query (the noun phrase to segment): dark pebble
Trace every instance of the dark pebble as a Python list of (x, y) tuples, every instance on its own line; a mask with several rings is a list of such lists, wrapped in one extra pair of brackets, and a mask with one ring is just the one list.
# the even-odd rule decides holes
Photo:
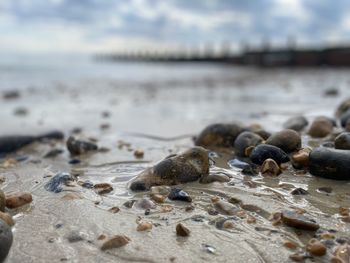
[(62, 191), (62, 184), (66, 184), (69, 182), (74, 181), (74, 178), (68, 173), (59, 173), (50, 179), (50, 180), (44, 187), (46, 190), (51, 192), (58, 193)]
[(309, 219), (302, 215), (292, 211), (283, 211), (282, 214), (282, 218), (281, 216), (282, 221), (285, 225), (299, 229), (311, 231), (315, 231), (319, 229), (319, 225), (312, 220)]
[(279, 132), (273, 134), (266, 140), (266, 144), (272, 145), (277, 147), (281, 149), (287, 153), (290, 153), (299, 150), (301, 146), (301, 136), (294, 130), (288, 129), (286, 129)]
[(346, 112), (341, 115), (340, 120), (342, 127), (345, 127), (348, 120), (350, 120), (350, 110), (349, 108)]
[(314, 149), (310, 154), (309, 164), (310, 172), (313, 175), (330, 179), (341, 180), (350, 180), (350, 151), (346, 150), (341, 150), (325, 148), (320, 147)]
[(308, 193), (308, 191), (302, 188), (296, 188), (292, 190), (291, 193), (293, 195), (307, 195)]
[(192, 198), (190, 197), (188, 193), (179, 188), (172, 188), (170, 194), (169, 192), (168, 198), (171, 200), (183, 201), (188, 202), (192, 202)]
[(195, 145), (199, 146), (208, 147), (233, 147), (234, 142), (237, 137), (240, 133), (244, 131), (240, 125), (236, 124), (213, 124), (206, 127), (198, 136), (195, 140)]
[(136, 201), (137, 200), (128, 200), (130, 201), (126, 201), (123, 205), (124, 206), (127, 208), (132, 208), (134, 204)]
[(303, 130), (308, 124), (308, 120), (303, 116), (295, 116), (297, 117), (292, 117), (286, 121), (283, 125), (284, 128), (286, 129), (290, 129), (298, 132)]
[(236, 155), (242, 157), (246, 157), (246, 153), (245, 150), (250, 146), (257, 146), (257, 145), (262, 143), (263, 142), (263, 138), (262, 138), (258, 135), (255, 133), (247, 131), (246, 131), (239, 134), (234, 143), (234, 147)]
[(336, 149), (339, 149), (350, 150), (350, 132), (343, 132), (335, 138), (334, 145)]
[(330, 134), (333, 130), (334, 126), (336, 126), (336, 124), (334, 120), (327, 117), (321, 116), (319, 117), (317, 117), (312, 123), (308, 132), (309, 135), (316, 138), (321, 138), (325, 137)]
[(350, 98), (348, 98), (339, 105), (336, 111), (336, 116), (339, 117), (343, 114), (348, 110), (350, 109)]
[(278, 164), (284, 163), (289, 161), (289, 158), (287, 154), (281, 149), (275, 146), (271, 145), (263, 144), (261, 144), (256, 147), (255, 147), (250, 156), (251, 161), (256, 164), (260, 165), (267, 159), (272, 159)]
[(3, 262), (7, 256), (11, 247), (13, 239), (13, 235), (10, 226), (8, 226), (5, 222), (0, 219), (0, 262)]
[(83, 241), (84, 239), (84, 237), (77, 231), (73, 231), (69, 233), (67, 237), (67, 240), (71, 243), (80, 242), (78, 241)]
[(94, 186), (94, 185), (91, 181), (87, 180), (88, 181), (84, 181), (81, 185), (83, 187), (88, 189), (92, 189)]
[(61, 149), (53, 149), (51, 150), (43, 156), (45, 157), (43, 158), (53, 158), (63, 153), (63, 150)]
[(328, 141), (321, 144), (322, 147), (330, 148), (334, 148), (335, 146), (334, 142)]
[(69, 151), (72, 155), (78, 155), (88, 153), (86, 152), (96, 151), (98, 148), (96, 144), (91, 142), (80, 140), (75, 139), (73, 136), (70, 136), (67, 141), (66, 144)]
[(75, 165), (73, 164), (79, 164), (81, 161), (78, 159), (71, 159), (71, 161), (70, 159), (68, 163), (71, 164)]

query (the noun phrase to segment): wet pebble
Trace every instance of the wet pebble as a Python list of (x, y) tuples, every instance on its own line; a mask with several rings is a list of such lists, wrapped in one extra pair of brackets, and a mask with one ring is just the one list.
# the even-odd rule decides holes
[(3, 262), (7, 256), (11, 247), (13, 239), (13, 235), (10, 226), (0, 219), (0, 262)]
[(171, 190), (172, 189), (168, 186), (152, 186), (150, 189), (151, 196), (153, 194), (164, 195), (168, 196)]
[(309, 155), (311, 150), (307, 149), (302, 149), (292, 155), (291, 158), (292, 163), (294, 168), (298, 169), (301, 168), (307, 167), (309, 164)]
[(74, 179), (69, 173), (62, 172), (55, 175), (55, 176), (51, 178), (47, 184), (45, 184), (44, 188), (48, 191), (52, 192), (57, 193), (61, 192), (63, 190), (62, 186), (63, 184), (66, 185), (71, 182), (75, 180)]
[(237, 137), (240, 133), (244, 131), (240, 125), (236, 124), (213, 124), (206, 127), (198, 136), (195, 140), (195, 145), (199, 146), (208, 147), (229, 147), (229, 148), (233, 147), (234, 142)]
[(318, 240), (314, 238), (310, 240), (309, 241), (306, 246), (306, 249), (311, 255), (316, 256), (322, 256), (326, 254), (327, 250), (326, 246), (323, 244)]
[(189, 194), (182, 190), (183, 189), (177, 188), (172, 188), (170, 193), (169, 193), (168, 197), (170, 200), (183, 201), (188, 202), (192, 202), (192, 199)]
[(325, 148), (320, 147), (312, 150), (310, 154), (309, 166), (310, 172), (313, 175), (330, 179), (339, 180), (350, 180), (350, 151), (346, 150), (342, 150)]
[(6, 201), (4, 192), (0, 189), (0, 211), (4, 212), (5, 211), (5, 207)]
[(320, 228), (318, 224), (302, 215), (292, 211), (283, 211), (281, 215), (281, 219), (282, 221), (285, 225), (299, 229), (311, 231), (315, 231)]
[(252, 132), (246, 131), (241, 133), (240, 133), (234, 142), (234, 146), (235, 152), (237, 155), (237, 156), (244, 157), (246, 156), (246, 148), (251, 147), (249, 146), (254, 146), (254, 147), (263, 142), (263, 138), (262, 138), (257, 134)]
[(111, 184), (107, 183), (97, 183), (99, 184), (95, 184), (94, 187), (96, 193), (101, 195), (109, 193), (114, 190), (113, 189), (113, 188)]
[(153, 226), (152, 223), (148, 222), (140, 222), (137, 227), (137, 231), (142, 232), (142, 231), (151, 230)]
[(281, 172), (281, 170), (278, 164), (272, 159), (266, 159), (263, 163), (260, 170), (262, 175), (267, 176), (278, 176)]
[(142, 150), (138, 149), (134, 151), (134, 156), (139, 159), (142, 159), (144, 156), (144, 151)]
[(278, 164), (284, 163), (289, 161), (289, 158), (287, 154), (281, 149), (277, 147), (272, 145), (261, 144), (256, 147), (255, 147), (250, 156), (251, 161), (256, 164), (261, 165), (267, 159), (272, 159)]
[(336, 114), (336, 116), (339, 117), (348, 110), (350, 109), (350, 98), (349, 98), (345, 100), (337, 107)]
[(74, 165), (74, 164), (78, 164), (82, 162), (78, 159), (75, 158), (68, 161), (70, 162), (67, 163)]
[(215, 209), (221, 214), (226, 215), (235, 215), (239, 210), (236, 206), (223, 200), (219, 199), (213, 199), (212, 201)]
[(185, 237), (189, 236), (190, 232), (190, 230), (185, 226), (181, 223), (180, 223), (176, 225), (176, 232), (177, 236), (180, 236)]
[(132, 208), (136, 201), (137, 200), (130, 200), (128, 201), (127, 201), (122, 205), (127, 208)]
[(127, 236), (123, 235), (116, 235), (110, 238), (106, 241), (105, 241), (101, 247), (101, 250), (107, 250), (115, 248), (119, 248), (128, 244), (131, 240)]
[(10, 226), (13, 226), (15, 223), (11, 215), (7, 213), (1, 212), (0, 210), (0, 220), (2, 220)]
[(44, 155), (44, 158), (53, 158), (63, 153), (63, 150), (61, 149), (53, 149), (51, 150)]
[(283, 150), (284, 152), (289, 153), (293, 152), (300, 149), (301, 145), (301, 137), (298, 132), (295, 131), (290, 129), (287, 129), (280, 131), (273, 134), (266, 140), (266, 144), (275, 146)]
[(290, 129), (299, 132), (303, 130), (308, 124), (308, 120), (303, 116), (294, 116), (296, 117), (292, 117), (286, 121), (283, 125), (283, 127), (286, 129)]
[(96, 144), (88, 141), (78, 140), (76, 139), (72, 136), (70, 136), (67, 141), (66, 144), (69, 151), (72, 155), (78, 155), (88, 153), (86, 152), (96, 151), (98, 148)]
[(327, 117), (326, 117), (320, 116), (322, 117), (317, 117), (312, 123), (308, 132), (308, 133), (311, 137), (320, 138), (326, 137), (328, 135), (333, 131), (334, 125), (333, 121)]
[(18, 193), (14, 193), (8, 194), (6, 196), (6, 207), (10, 209), (12, 209), (17, 208), (30, 203), (32, 202), (32, 196), (30, 193), (26, 192), (16, 192)]
[(296, 188), (292, 190), (291, 193), (293, 195), (307, 195), (308, 193), (308, 191), (302, 188)]
[(346, 132), (342, 133), (336, 137), (334, 143), (334, 147), (337, 149), (350, 150), (350, 132)]

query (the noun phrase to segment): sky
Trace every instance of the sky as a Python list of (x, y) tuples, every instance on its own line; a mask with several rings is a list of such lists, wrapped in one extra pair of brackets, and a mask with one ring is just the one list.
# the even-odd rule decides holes
[(344, 0), (123, 0), (0, 0), (0, 52), (15, 53), (76, 52), (86, 53), (143, 50), (177, 50), (181, 48), (218, 47), (224, 43), (228, 43), (233, 51), (238, 51), (244, 42), (253, 46), (267, 41), (273, 45), (283, 46), (291, 37), (296, 40), (297, 45), (324, 45), (338, 43), (350, 43), (350, 0)]

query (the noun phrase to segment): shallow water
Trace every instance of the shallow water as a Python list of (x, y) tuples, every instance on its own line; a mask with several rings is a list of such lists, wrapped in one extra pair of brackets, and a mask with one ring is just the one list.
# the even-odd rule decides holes
[[(57, 262), (61, 261), (76, 262), (185, 262), (287, 262), (291, 251), (281, 245), (286, 238), (302, 245), (313, 235), (283, 226), (273, 226), (268, 219), (271, 213), (294, 208), (302, 208), (325, 229), (334, 229), (338, 231), (337, 236), (350, 236), (349, 223), (342, 222), (337, 215), (339, 206), (349, 206), (350, 200), (349, 183), (332, 181), (313, 177), (309, 174), (297, 175), (291, 169), (277, 178), (249, 177), (229, 168), (226, 161), (232, 157), (226, 154), (216, 163), (221, 167), (211, 167), (211, 173), (223, 172), (232, 176), (231, 183), (201, 184), (197, 182), (180, 186), (193, 197), (193, 210), (186, 211), (187, 204), (167, 200), (165, 204), (159, 205), (146, 216), (144, 210), (134, 207), (130, 209), (123, 206), (126, 201), (148, 197), (149, 192), (133, 194), (127, 187), (128, 182), (141, 171), (172, 153), (178, 153), (193, 146), (192, 137), (208, 124), (215, 122), (240, 121), (245, 124), (260, 123), (269, 131), (276, 131), (282, 128), (282, 123), (290, 116), (303, 114), (310, 119), (321, 114), (332, 116), (335, 108), (342, 99), (350, 96), (350, 76), (348, 70), (317, 69), (297, 70), (265, 70), (193, 65), (113, 65), (87, 65), (81, 67), (64, 63), (53, 67), (57, 70), (46, 73), (47, 67), (29, 68), (36, 73), (26, 73), (14, 67), (12, 73), (0, 71), (0, 78), (3, 84), (2, 90), (16, 88), (22, 92), (19, 99), (1, 101), (0, 119), (6, 124), (1, 126), (1, 134), (34, 134), (53, 129), (63, 130), (67, 135), (76, 127), (82, 128), (82, 136), (97, 138), (99, 146), (108, 147), (110, 151), (81, 157), (82, 163), (75, 165), (68, 164), (70, 157), (67, 151), (53, 159), (43, 159), (44, 155), (52, 148), (66, 149), (64, 143), (34, 144), (18, 151), (16, 155), (26, 155), (28, 159), (10, 168), (0, 168), (1, 176), (5, 176), (5, 181), (1, 186), (5, 192), (22, 190), (32, 192), (34, 200), (30, 205), (9, 213), (15, 216), (14, 243), (7, 262)], [(114, 191), (102, 196), (77, 184), (64, 188), (63, 192), (56, 194), (45, 191), (44, 186), (56, 172), (70, 172), (77, 175), (78, 181), (107, 182), (113, 185)], [(244, 205), (236, 207), (244, 212), (232, 219), (235, 228), (227, 230), (218, 229), (215, 222), (227, 216), (223, 215), (209, 215), (208, 210), (211, 206), (211, 198), (216, 196), (227, 200), (233, 197), (242, 201)], [(132, 241), (125, 247), (105, 252), (100, 251), (101, 242), (96, 239), (101, 235), (126, 234)], [(191, 231), (190, 238), (176, 238), (175, 225), (182, 221)], [(139, 219), (153, 223), (153, 229), (146, 233), (135, 231)], [(291, 196), (290, 191), (296, 187), (302, 187), (311, 193), (305, 196)], [(324, 91), (332, 87), (338, 88), (340, 96), (324, 97)], [(72, 232), (81, 235), (84, 241), (71, 243), (66, 239)], [(17, 107), (24, 107), (29, 110), (27, 115), (19, 116), (12, 114)], [(145, 153), (144, 159), (135, 159), (133, 149), (142, 149)], [(329, 185), (334, 190), (331, 194), (320, 193), (317, 188)], [(81, 199), (65, 200), (64, 195), (77, 192)], [(247, 222), (248, 215), (257, 218), (253, 225)], [(112, 213), (107, 210), (116, 206), (120, 208), (119, 213)], [(110, 124), (110, 129), (100, 129), (100, 124)], [(103, 111), (109, 111), (110, 117), (102, 117)], [(303, 136), (304, 143), (309, 142), (309, 137)]]

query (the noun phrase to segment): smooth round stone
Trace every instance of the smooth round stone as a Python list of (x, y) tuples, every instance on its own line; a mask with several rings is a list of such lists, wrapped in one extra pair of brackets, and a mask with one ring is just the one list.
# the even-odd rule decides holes
[(11, 247), (13, 239), (13, 235), (10, 226), (7, 225), (4, 221), (0, 220), (0, 262), (3, 262), (7, 256)]
[(263, 142), (263, 138), (262, 138), (257, 134), (252, 132), (246, 131), (239, 134), (234, 143), (234, 147), (235, 151), (236, 154), (241, 157), (245, 157), (245, 150), (250, 146), (255, 146), (262, 143)]
[(350, 109), (348, 110), (344, 113), (341, 115), (340, 119), (341, 125), (342, 127), (346, 127), (347, 122), (350, 120)]
[(4, 193), (1, 189), (0, 191), (0, 211), (4, 212), (5, 211), (5, 207), (6, 201)]
[(331, 119), (330, 118), (321, 116), (316, 118), (311, 125), (311, 126), (308, 132), (309, 135), (316, 138), (321, 138), (325, 137), (331, 133), (332, 132), (335, 125), (334, 121)]
[(346, 132), (342, 133), (335, 138), (334, 144), (336, 149), (339, 149), (350, 150), (350, 132)]
[(350, 180), (350, 151), (346, 150), (332, 149), (321, 147), (315, 149), (310, 153), (309, 160), (309, 165), (310, 173), (313, 175), (330, 179), (341, 180)]
[(267, 159), (272, 159), (278, 164), (284, 163), (289, 161), (289, 158), (287, 154), (281, 149), (275, 146), (271, 145), (263, 144), (261, 144), (256, 147), (255, 147), (250, 156), (251, 161), (256, 164), (261, 165)]
[(348, 110), (350, 109), (350, 98), (348, 98), (339, 105), (336, 111), (336, 116), (339, 117), (343, 114)]
[(298, 132), (303, 130), (308, 124), (308, 120), (303, 116), (296, 116), (288, 119), (283, 125), (284, 128), (286, 129), (290, 129)]
[(232, 147), (235, 140), (240, 133), (244, 131), (240, 125), (236, 124), (213, 124), (206, 127), (198, 136), (195, 140), (195, 145), (199, 146), (208, 147)]
[(266, 144), (272, 145), (277, 147), (281, 149), (287, 153), (293, 152), (300, 149), (301, 145), (301, 138), (299, 134), (295, 131), (290, 129), (286, 129), (279, 132), (273, 134), (267, 139)]

